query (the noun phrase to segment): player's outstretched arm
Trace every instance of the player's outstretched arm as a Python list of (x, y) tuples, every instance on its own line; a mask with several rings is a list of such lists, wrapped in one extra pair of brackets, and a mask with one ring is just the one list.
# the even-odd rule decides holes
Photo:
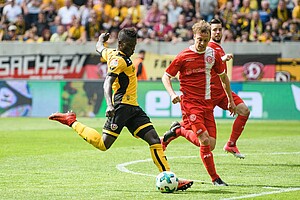
[(99, 36), (98, 41), (96, 45), (96, 50), (100, 55), (102, 51), (104, 49), (105, 49), (104, 43), (108, 40), (109, 36), (109, 33), (103, 33)]

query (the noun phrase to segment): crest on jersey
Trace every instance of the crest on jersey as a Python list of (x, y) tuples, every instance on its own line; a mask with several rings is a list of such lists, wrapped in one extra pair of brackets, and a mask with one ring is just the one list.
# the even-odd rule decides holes
[(118, 128), (118, 125), (116, 124), (111, 124), (111, 130), (114, 131)]
[(109, 64), (110, 68), (110, 70), (114, 70), (117, 65), (118, 67), (118, 59), (114, 59), (112, 60), (111, 60)]
[(206, 58), (206, 62), (210, 64), (212, 64), (214, 60), (215, 59), (211, 56), (207, 56)]
[(189, 116), (190, 120), (190, 121), (194, 122), (196, 119), (196, 115), (194, 114), (192, 114)]

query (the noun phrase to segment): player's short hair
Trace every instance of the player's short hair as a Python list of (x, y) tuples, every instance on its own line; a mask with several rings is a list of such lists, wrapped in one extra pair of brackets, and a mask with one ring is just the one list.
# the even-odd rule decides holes
[(211, 27), (209, 23), (204, 20), (202, 20), (198, 22), (193, 25), (192, 28), (194, 34), (199, 33), (206, 33), (210, 34), (211, 30)]
[(222, 26), (222, 21), (218, 19), (215, 19), (215, 18), (211, 20), (210, 23), (211, 24), (221, 24)]
[(129, 40), (136, 40), (137, 36), (137, 32), (135, 28), (133, 27), (129, 27), (131, 28), (125, 28), (120, 31), (118, 35), (118, 41), (121, 42), (125, 42)]

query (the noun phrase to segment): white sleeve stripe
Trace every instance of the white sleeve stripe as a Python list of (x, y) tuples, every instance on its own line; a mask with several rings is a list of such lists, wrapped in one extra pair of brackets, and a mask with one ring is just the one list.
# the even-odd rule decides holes
[(164, 74), (172, 78), (174, 77), (166, 72)]

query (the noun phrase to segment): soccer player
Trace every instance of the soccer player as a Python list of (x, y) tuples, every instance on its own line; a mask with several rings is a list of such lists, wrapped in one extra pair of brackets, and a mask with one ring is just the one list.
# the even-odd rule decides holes
[[(225, 145), (223, 149), (227, 152), (232, 153), (235, 157), (243, 159), (246, 157), (239, 152), (236, 143), (241, 134), (248, 119), (250, 112), (248, 108), (241, 98), (236, 94), (232, 92), (233, 99), (236, 106), (236, 111), (238, 115), (235, 120), (232, 127), (232, 131), (230, 137), (228, 141)], [(232, 54), (226, 54), (220, 44), (222, 37), (222, 25), (221, 21), (217, 19), (214, 19), (210, 22), (211, 26), (211, 39), (207, 46), (212, 48), (221, 55), (222, 60), (226, 67), (226, 61), (227, 61), (233, 58)], [(224, 110), (228, 110), (228, 99), (226, 93), (225, 93), (220, 79), (216, 73), (212, 71), (211, 87), (212, 93), (213, 107), (218, 106)], [(171, 125), (171, 129), (164, 134), (164, 138), (162, 141), (163, 148), (165, 149), (170, 142), (174, 139), (179, 136), (183, 136), (191, 142), (198, 146), (200, 145), (199, 141), (192, 131), (182, 128), (175, 130), (180, 127), (179, 123), (175, 122)], [(211, 135), (210, 140), (211, 150), (213, 150), (215, 146), (216, 142), (216, 136)], [(217, 132), (214, 129), (213, 132)]]
[[(211, 36), (211, 29), (210, 24), (202, 20), (194, 25), (193, 24), (194, 44), (179, 53), (168, 67), (165, 72), (162, 78), (162, 81), (171, 98), (172, 104), (180, 103), (181, 107), (183, 123), (182, 124), (184, 128), (192, 130), (193, 134), (197, 136), (200, 142), (200, 156), (208, 173), (210, 176), (213, 184), (219, 186), (225, 186), (229, 185), (225, 183), (216, 172), (213, 156), (210, 145), (210, 135), (216, 135), (216, 126), (213, 114), (213, 105), (210, 86), (211, 82), (211, 72), (214, 71), (219, 77), (225, 85), (224, 89), (225, 89), (228, 99), (228, 108), (232, 114), (235, 114), (236, 107), (233, 100), (232, 93), (229, 80), (225, 70), (225, 66), (219, 54), (213, 49), (207, 46)], [(174, 92), (172, 85), (171, 78), (176, 76), (179, 71), (179, 75), (180, 89), (183, 95), (179, 96)]]
[[(77, 121), (75, 112), (59, 113), (55, 113), (49, 116), (49, 119), (57, 121), (72, 128), (86, 141), (91, 144), (96, 148), (102, 151), (108, 150), (118, 137), (125, 125), (132, 135), (137, 138), (141, 138), (149, 144), (152, 158), (159, 171), (170, 171), (170, 167), (161, 145), (159, 137), (150, 120), (146, 113), (139, 106), (137, 100), (137, 83), (136, 70), (132, 63), (130, 57), (134, 52), (137, 40), (137, 34), (135, 28), (123, 28), (118, 35), (118, 49), (113, 49), (105, 48), (104, 43), (109, 39), (109, 33), (102, 33), (99, 37), (96, 47), (96, 51), (100, 54), (103, 59), (107, 61), (108, 71), (103, 87), (107, 105), (106, 114), (107, 119), (101, 134), (94, 129), (87, 126)], [(185, 180), (179, 180), (178, 190), (187, 190), (193, 183), (193, 181)]]

